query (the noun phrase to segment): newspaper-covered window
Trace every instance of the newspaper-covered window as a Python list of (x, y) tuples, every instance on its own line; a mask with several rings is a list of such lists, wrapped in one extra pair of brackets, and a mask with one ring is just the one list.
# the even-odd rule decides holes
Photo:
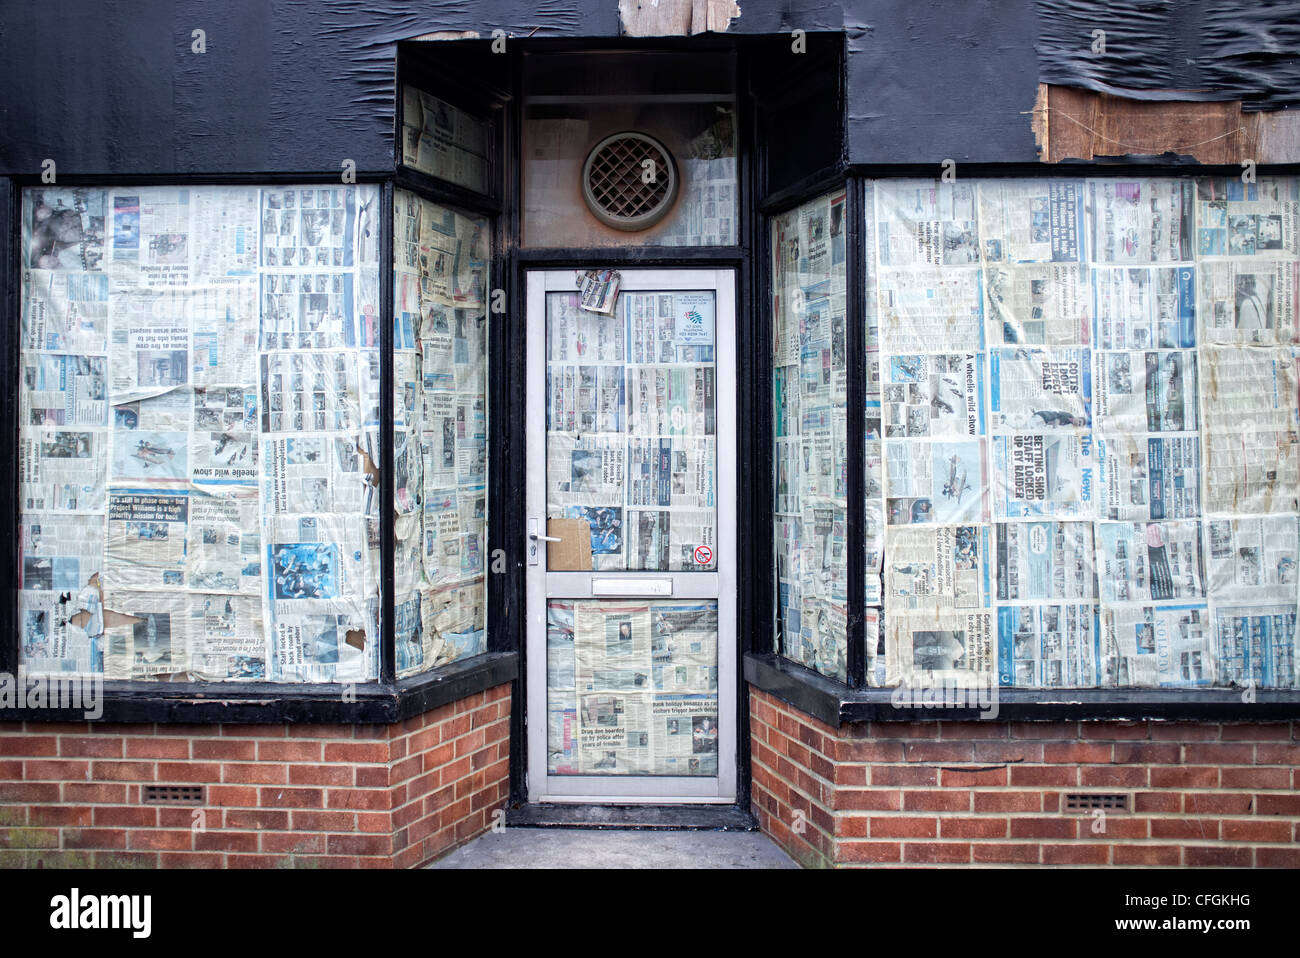
[(775, 509), (774, 549), (778, 590), (778, 625), (784, 656), (844, 682), (847, 658), (846, 454), (847, 404), (846, 334), (846, 192), (838, 191), (815, 199), (773, 219), (771, 229), (773, 268), (773, 314)]
[(981, 682), (1020, 687), (1295, 687), (1300, 429), (1298, 422), (1300, 183), (1296, 178), (1120, 178), (883, 180), (867, 184), (868, 362), (868, 531), (876, 514), (884, 519), (883, 635), (868, 640), (868, 680), (876, 685)]
[(378, 450), (379, 190), (372, 185), (29, 188), (23, 195), (20, 432), (21, 662), (31, 673), (82, 672), (129, 680), (352, 682), (375, 680), (378, 672), (378, 509), (376, 488), (365, 478)]
[(396, 664), (399, 677), (414, 674), (486, 651), (487, 367), (489, 220), (436, 205), (403, 189), (395, 192), (394, 293), (394, 380), (395, 608)]
[(489, 153), (491, 131), (489, 122), (472, 115), (442, 99), (408, 84), (402, 86), (403, 103), (402, 164), (412, 169), (480, 193), (491, 193)]
[(547, 610), (547, 671), (548, 773), (554, 775), (650, 775), (715, 777), (718, 773), (718, 603), (709, 599), (648, 601), (624, 600), (551, 600)]

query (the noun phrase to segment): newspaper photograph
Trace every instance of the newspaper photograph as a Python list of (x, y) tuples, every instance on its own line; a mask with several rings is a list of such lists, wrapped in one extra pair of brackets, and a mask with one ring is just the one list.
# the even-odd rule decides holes
[(885, 437), (920, 437), (957, 438), (983, 435), (985, 429), (984, 414), (984, 366), (982, 354), (966, 353), (943, 355), (895, 355), (888, 358), (885, 381), (882, 385), (885, 419)]
[(1208, 588), (1211, 601), (1235, 604), (1247, 602), (1295, 604), (1297, 599), (1297, 563), (1300, 558), (1300, 528), (1296, 515), (1206, 519)]
[(345, 352), (299, 351), (262, 353), (260, 358), (262, 421), (262, 432), (318, 432), (329, 431), (354, 432), (360, 427), (356, 359)]
[(109, 384), (114, 405), (153, 397), (188, 385), (191, 353), (190, 317), (193, 293), (184, 289), (170, 288), (157, 290), (129, 289), (116, 292), (110, 299), (109, 308), (111, 331), (109, 353)]
[(356, 346), (357, 340), (353, 276), (350, 272), (267, 272), (261, 278), (260, 340), (262, 349), (330, 349)]
[(80, 512), (103, 513), (105, 506), (105, 481), (107, 474), (108, 431), (91, 429), (64, 430), (45, 427), (25, 427), (19, 439), (19, 477), (21, 504), (26, 512)]
[(139, 680), (186, 674), (190, 671), (191, 619), (189, 612), (190, 596), (182, 591), (160, 592), (144, 591), (106, 592), (104, 596), (104, 607), (119, 613), (114, 625), (105, 620), (105, 646), (104, 679), (109, 680)]
[(695, 602), (683, 601), (678, 603), (658, 602), (651, 604), (651, 654), (653, 687), (658, 693), (700, 694), (717, 693), (718, 683), (717, 649), (718, 637), (718, 610), (716, 600), (700, 600)]
[(691, 694), (687, 695), (655, 695), (652, 702), (652, 717), (653, 773), (660, 775), (714, 777), (718, 774), (718, 701), (716, 695)]
[(548, 293), (547, 298), (547, 362), (597, 364), (608, 363), (623, 364), (628, 354), (626, 345), (627, 325), (623, 317), (609, 316), (581, 310), (578, 293)]
[(364, 488), (360, 468), (360, 458), (354, 442), (331, 433), (268, 438), (262, 440), (264, 465), (263, 497), (266, 515), (282, 515), (292, 513), (324, 514), (329, 513), (345, 514), (363, 511)]
[(89, 188), (41, 188), (25, 190), (23, 196), (23, 235), (22, 264), (25, 269), (76, 272), (100, 272), (104, 266), (107, 195), (105, 190)]
[(989, 550), (989, 529), (985, 526), (940, 526), (920, 528), (889, 528), (886, 540), (886, 607), (892, 612), (923, 612), (940, 609), (987, 608), (991, 592), (989, 578), (992, 568)]
[(1164, 350), (1144, 352), (1104, 352), (1098, 354), (1098, 378), (1096, 394), (1097, 430), (1108, 434), (1129, 435), (1144, 433), (1195, 432), (1199, 426), (1197, 391), (1197, 356), (1194, 350)]
[(261, 604), (259, 598), (241, 595), (193, 593), (189, 597), (190, 624), (188, 629), (191, 645), (188, 672), (200, 681), (266, 681), (268, 677), (266, 640), (261, 619)]
[(1269, 688), (1294, 688), (1300, 685), (1300, 673), (1295, 654), (1296, 624), (1296, 607), (1294, 602), (1262, 603), (1252, 606), (1224, 605), (1216, 606), (1213, 612), (1218, 662), (1217, 684)]
[(886, 504), (889, 525), (899, 525), (921, 523), (956, 524), (980, 522), (984, 517), (983, 496), (987, 485), (983, 449), (979, 440), (940, 442), (885, 440)]
[(21, 563), (19, 588), (23, 590), (52, 591), (76, 596), (103, 568), (105, 533), (103, 523), (99, 518), (53, 513), (25, 512), (19, 526)]
[(1092, 423), (1092, 375), (1091, 354), (1088, 349), (1002, 348), (990, 351), (990, 406), (994, 430), (1042, 431), (1075, 430), (1089, 427)]
[(886, 685), (893, 686), (903, 684), (908, 686), (950, 684), (968, 686), (973, 683), (990, 682), (997, 673), (995, 637), (993, 631), (993, 611), (986, 609), (967, 610), (943, 609), (927, 614), (908, 613), (892, 614), (886, 617)]
[(1211, 631), (1208, 608), (1204, 603), (1193, 602), (1164, 606), (1133, 604), (1102, 608), (1100, 615), (1101, 676), (1103, 685), (1111, 687), (1188, 687), (1213, 685), (1216, 679), (1215, 641)]
[(621, 432), (625, 430), (627, 405), (623, 366), (572, 365), (550, 364), (547, 368), (548, 413), (548, 429), (566, 433)]
[(146, 489), (114, 489), (109, 490), (107, 528), (103, 582), (105, 588), (111, 590), (156, 591), (185, 588), (187, 584), (186, 540), (189, 521), (189, 496), (185, 493), (162, 492)]
[(1300, 489), (1300, 434), (1298, 430), (1297, 371), (1289, 350), (1261, 347), (1205, 346), (1200, 351), (1204, 417), (1203, 427), (1205, 510), (1207, 514), (1268, 514), (1295, 512)]
[(983, 269), (989, 336), (991, 344), (1063, 346), (1091, 344), (1093, 324), (1087, 266), (1075, 263), (1031, 264), (1019, 265), (988, 263)]
[(1282, 345), (1300, 340), (1300, 265), (1294, 260), (1233, 258), (1228, 260), (1207, 262), (1200, 265), (1199, 308), (1202, 318), (1202, 338), (1204, 342), (1270, 345)]
[(993, 516), (998, 519), (1039, 517), (1050, 518), (1090, 518), (1094, 513), (1094, 465), (1092, 434), (1040, 433), (993, 436), (991, 452), (993, 463)]
[[(624, 435), (578, 435), (567, 432), (549, 432), (547, 438), (547, 515), (560, 516), (565, 508), (585, 504), (605, 506), (620, 506), (628, 501), (629, 449), (642, 452), (643, 473), (638, 474), (642, 499), (658, 499), (661, 491), (668, 498), (667, 502), (633, 502), (639, 505), (671, 505), (674, 491), (674, 466), (681, 465), (682, 492), (685, 496), (686, 461), (677, 464), (672, 455), (673, 440), (633, 439), (630, 443)], [(660, 442), (667, 443), (666, 461), (661, 464), (658, 459)], [(668, 482), (667, 488), (659, 489), (659, 481)], [(708, 468), (712, 468), (711, 447)], [(675, 442), (698, 442), (688, 439)]]
[(979, 254), (975, 184), (967, 181), (939, 182), (932, 180), (890, 180), (876, 182), (875, 209), (878, 232), (877, 247), (881, 266), (937, 266), (979, 264)]
[(194, 389), (194, 427), (191, 446), (190, 476), (195, 484), (215, 492), (220, 489), (242, 495), (241, 487), (255, 487), (258, 481), (257, 398), (255, 390), (230, 387), (219, 389)]
[(94, 586), (83, 588), (84, 600), (75, 592), (77, 606), (95, 604), (99, 614), (98, 618), (79, 625), (75, 614), (70, 615), (65, 591), (36, 590), (25, 586), (17, 596), (19, 623), (20, 661), (29, 674), (69, 673), (100, 674), (104, 672), (104, 643), (102, 605), (98, 603), (98, 589)]
[(1098, 470), (1102, 499), (1098, 507), (1098, 518), (1116, 520), (1153, 520), (1191, 518), (1200, 515), (1200, 491), (1201, 465), (1199, 436), (1101, 434), (1095, 437)]
[(1095, 687), (1098, 683), (1099, 672), (1098, 613), (1094, 603), (1054, 603), (1001, 606), (997, 608), (999, 684), (1004, 687), (1055, 688)]
[(1201, 257), (1247, 256), (1263, 259), (1296, 259), (1300, 254), (1300, 181), (1293, 177), (1276, 177), (1262, 176), (1250, 184), (1237, 177), (1204, 177), (1196, 180), (1196, 197), (1197, 253)]
[(190, 261), (198, 240), (192, 217), (189, 189), (172, 187), (110, 192), (108, 201), (112, 230), (110, 269), (146, 287), (177, 287), (191, 284)]
[(636, 435), (670, 436), (695, 435), (712, 435), (715, 431), (715, 368), (711, 365), (689, 366), (627, 366), (628, 431)]
[[(322, 185), (314, 188), (263, 190), (260, 239), (263, 267), (353, 267), (357, 248), (358, 195), (356, 191), (344, 187)], [(288, 274), (289, 286), (268, 287), (269, 274), (263, 274), (263, 295), (291, 296), (296, 292), (304, 296), (300, 314), (302, 318), (319, 313), (309, 313), (306, 297), (318, 291), (310, 288), (304, 291), (301, 279)], [(263, 348), (290, 348), (267, 339), (267, 333), (292, 332), (276, 327), (279, 322), (289, 320), (277, 308), (268, 318), (268, 303), (264, 303), (262, 320)], [(321, 344), (313, 342), (310, 346), (321, 348)], [(362, 197), (362, 203), (369, 201), (371, 197)], [(289, 305), (277, 301), (277, 307)]]
[(784, 635), (782, 650), (785, 656), (823, 674), (836, 678), (842, 682), (846, 681), (847, 655), (847, 611), (844, 604), (803, 592), (799, 617), (800, 631)]
[(1089, 180), (1087, 184), (1087, 205), (1092, 227), (1092, 262), (1099, 264), (1181, 263), (1191, 261), (1193, 253), (1192, 225), (1196, 191), (1193, 182), (1183, 179), (1144, 178), (1140, 179), (1106, 178)]
[(1005, 179), (985, 179), (979, 182), (979, 233), (984, 263), (1079, 262), (1084, 248), (1084, 184), (1083, 180)]
[(1097, 574), (1101, 601), (1105, 604), (1197, 599), (1206, 596), (1201, 523), (1193, 520), (1172, 520), (1163, 522), (1133, 523), (1099, 522), (1095, 528), (1097, 551)]
[[(1098, 348), (1105, 350), (1121, 350), (1190, 348), (1196, 345), (1196, 267), (1188, 266), (1162, 266), (1114, 268), (1107, 267), (1093, 268), (1091, 275)], [(1204, 264), (1200, 282), (1205, 283)]]
[[(259, 503), (255, 496), (236, 498), (208, 496), (194, 493), (189, 496), (185, 550), (188, 588), (208, 593), (259, 595), (261, 587), (262, 563), (260, 541)], [(112, 534), (112, 518), (110, 512), (110, 538)]]
[(1096, 600), (1093, 527), (1091, 522), (1001, 522), (995, 526), (996, 546), (996, 598), (1001, 602), (1080, 600)]
[(711, 436), (656, 438), (631, 437), (627, 443), (628, 463), (627, 502), (629, 506), (700, 509), (713, 509), (715, 505), (715, 439)]
[(100, 427), (108, 424), (107, 357), (99, 356), (28, 352), (24, 354), (22, 372), (21, 421), (24, 425), (43, 426), (81, 426)]

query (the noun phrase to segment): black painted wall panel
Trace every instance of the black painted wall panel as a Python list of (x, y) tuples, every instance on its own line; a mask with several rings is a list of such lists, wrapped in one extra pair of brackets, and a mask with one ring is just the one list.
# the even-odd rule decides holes
[[(63, 174), (122, 174), (336, 172), (347, 158), (362, 172), (391, 169), (395, 42), (430, 32), (502, 29), (516, 37), (618, 37), (618, 0), (79, 0), (3, 0), (0, 20), (0, 174), (35, 174), (48, 156)], [(849, 161), (856, 163), (909, 163), (1035, 161), (1029, 114), (1040, 77), (1083, 85), (1135, 88), (1194, 84), (1210, 88), (1205, 96), (1250, 94), (1254, 104), (1273, 105), (1300, 97), (1297, 51), (1300, 11), (1298, 0), (1263, 0), (1244, 9), (1221, 0), (860, 0), (829, 5), (812, 0), (745, 0), (730, 32), (738, 34), (845, 31), (848, 45)], [(1114, 58), (1101, 61), (1081, 55), (1097, 22), (1106, 26)], [(191, 54), (191, 31), (207, 33), (207, 53)]]

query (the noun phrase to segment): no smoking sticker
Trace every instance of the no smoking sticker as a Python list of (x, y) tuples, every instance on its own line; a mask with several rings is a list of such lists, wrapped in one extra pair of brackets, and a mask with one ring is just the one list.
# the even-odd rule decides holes
[(695, 548), (694, 553), (694, 559), (697, 564), (702, 565), (706, 565), (712, 562), (713, 558), (713, 552), (711, 548), (705, 545), (700, 545)]

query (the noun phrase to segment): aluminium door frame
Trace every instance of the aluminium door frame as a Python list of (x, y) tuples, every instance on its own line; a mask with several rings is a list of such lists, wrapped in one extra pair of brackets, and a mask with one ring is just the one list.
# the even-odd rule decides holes
[[(717, 571), (665, 573), (617, 571), (598, 575), (605, 579), (672, 579), (675, 598), (718, 597), (718, 672), (719, 744), (717, 777), (669, 776), (548, 776), (546, 612), (549, 591), (591, 594), (590, 588), (575, 588), (587, 574), (546, 573), (545, 542), (538, 542), (538, 565), (525, 565), (526, 591), (525, 641), (527, 756), (527, 793), (529, 802), (624, 804), (734, 804), (738, 798), (739, 672), (736, 637), (739, 558), (736, 551), (738, 507), (736, 303), (737, 269), (730, 267), (624, 267), (621, 290), (672, 291), (711, 290), (715, 292), (715, 401), (717, 544)], [(545, 464), (546, 458), (546, 293), (575, 291), (574, 269), (526, 269), (526, 379), (525, 452), (527, 464), (525, 530), (529, 519), (538, 518), (544, 533), (546, 512)]]

